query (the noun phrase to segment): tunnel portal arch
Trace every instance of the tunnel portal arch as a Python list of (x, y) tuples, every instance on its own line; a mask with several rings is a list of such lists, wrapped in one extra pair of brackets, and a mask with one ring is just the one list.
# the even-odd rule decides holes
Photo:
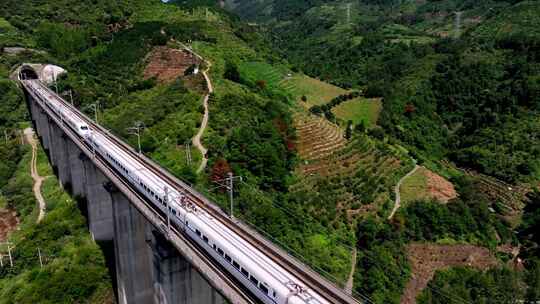
[(20, 69), (19, 75), (19, 79), (21, 80), (30, 79), (39, 79), (37, 72), (31, 67), (29, 66), (22, 66)]

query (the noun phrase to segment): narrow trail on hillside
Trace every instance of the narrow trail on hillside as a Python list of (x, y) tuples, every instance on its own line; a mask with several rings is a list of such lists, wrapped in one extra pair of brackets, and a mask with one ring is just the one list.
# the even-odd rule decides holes
[(208, 73), (212, 65), (212, 64), (194, 51), (189, 47), (184, 44), (179, 42), (185, 50), (193, 54), (198, 57), (201, 61), (205, 62), (207, 66), (206, 70), (202, 72), (207, 84), (208, 92), (204, 97), (203, 101), (204, 111), (203, 119), (200, 126), (199, 130), (192, 140), (193, 145), (201, 152), (202, 156), (201, 163), (196, 172), (199, 173), (203, 171), (206, 167), (208, 161), (207, 156), (208, 150), (202, 145), (201, 139), (205, 131), (208, 124), (209, 116), (209, 110), (208, 103), (210, 95), (214, 92), (212, 83)]
[(354, 275), (356, 267), (357, 255), (357, 251), (356, 247), (354, 247), (352, 252), (351, 261), (351, 268), (348, 279), (345, 286), (345, 292), (350, 295), (352, 295), (352, 293), (354, 282)]
[(37, 223), (41, 222), (45, 215), (46, 204), (41, 192), (41, 186), (43, 182), (46, 178), (39, 175), (37, 168), (37, 154), (38, 154), (36, 141), (34, 137), (34, 131), (30, 128), (26, 128), (24, 132), (27, 141), (32, 147), (32, 157), (30, 166), (31, 170), (31, 175), (34, 181), (33, 190), (35, 196), (39, 206), (39, 213), (36, 222)]
[(211, 93), (213, 93), (213, 87), (210, 78), (207, 73), (210, 68), (210, 64), (208, 62), (208, 68), (202, 72), (206, 80), (208, 89), (208, 93), (204, 97), (203, 103), (204, 109), (204, 114), (202, 122), (200, 128), (198, 132), (195, 136), (192, 141), (195, 147), (201, 152), (202, 156), (201, 163), (198, 169), (197, 168), (197, 173), (202, 172), (206, 167), (208, 159), (206, 154), (208, 150), (202, 145), (201, 141), (202, 135), (203, 135), (208, 124), (209, 116), (209, 112), (208, 101)]
[(415, 167), (408, 173), (400, 179), (394, 190), (395, 194), (395, 204), (393, 209), (391, 213), (388, 218), (389, 220), (393, 218), (394, 215), (400, 206), (401, 205), (400, 190), (401, 185), (405, 179), (409, 177), (415, 173), (421, 167), (415, 163)]

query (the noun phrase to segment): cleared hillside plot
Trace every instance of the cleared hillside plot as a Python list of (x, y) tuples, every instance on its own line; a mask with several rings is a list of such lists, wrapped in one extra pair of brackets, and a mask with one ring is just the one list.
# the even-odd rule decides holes
[(308, 108), (314, 105), (321, 105), (326, 103), (337, 96), (347, 93), (347, 90), (338, 87), (305, 75), (297, 74), (283, 81), (283, 85), (288, 88), (298, 101), (303, 96), (307, 96), (307, 100), (304, 105)]
[(154, 77), (161, 83), (169, 83), (173, 81), (178, 77), (183, 76), (185, 71), (191, 66), (195, 64), (200, 64), (199, 59), (192, 54), (186, 51), (171, 48), (164, 46), (157, 46), (148, 54), (147, 61), (147, 65), (144, 71), (144, 78), (146, 79)]
[(305, 193), (306, 198), (304, 204), (309, 211), (320, 216), (323, 223), (332, 224), (339, 222), (346, 222), (352, 225), (355, 218), (365, 215), (369, 212), (374, 212), (386, 209), (391, 205), (391, 189), (409, 168), (402, 165), (402, 161), (395, 156), (381, 149), (366, 136), (359, 135), (350, 141), (346, 141), (343, 137), (341, 129), (315, 116), (297, 115), (295, 120), (297, 129), (297, 145), (302, 162), (297, 168), (296, 173), (299, 181), (290, 187), (290, 192)]
[(253, 87), (258, 86), (264, 86), (264, 88), (273, 89), (280, 87), (283, 76), (284, 73), (280, 71), (276, 68), (268, 63), (262, 62), (242, 62), (238, 67), (239, 72), (240, 76), (243, 82)]
[(15, 230), (19, 224), (19, 219), (15, 210), (1, 208), (0, 211), (0, 242), (1, 242), (5, 241), (10, 233)]
[(411, 202), (416, 200), (431, 199), (435, 199), (440, 202), (445, 203), (457, 196), (457, 193), (452, 183), (442, 177), (423, 167), (421, 167), (412, 175), (404, 180), (400, 188), (401, 198), (403, 203)]
[(355, 125), (363, 121), (367, 127), (370, 127), (376, 125), (378, 119), (382, 108), (382, 102), (381, 98), (377, 98), (369, 99), (361, 97), (344, 102), (337, 106), (331, 109), (335, 116), (346, 121), (351, 120)]
[(411, 278), (405, 289), (401, 299), (401, 304), (412, 304), (416, 303), (416, 298), (427, 285), (434, 276), (436, 270), (459, 266), (467, 266), (482, 270), (497, 266), (498, 261), (487, 248), (471, 245), (448, 245), (426, 244), (411, 244), (407, 246), (407, 253), (411, 266)]

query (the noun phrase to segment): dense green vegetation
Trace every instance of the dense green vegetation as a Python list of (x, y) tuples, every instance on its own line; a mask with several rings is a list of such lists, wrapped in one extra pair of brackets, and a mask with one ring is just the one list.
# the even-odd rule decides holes
[[(267, 1), (227, 1), (228, 8), (245, 18), (263, 23), (262, 29), (277, 51), (287, 58), (295, 69), (346, 88), (362, 89), (367, 97), (383, 97), (383, 109), (378, 123), (383, 129), (374, 128), (369, 135), (404, 145), (412, 157), (436, 169), (442, 168), (434, 164), (441, 160), (449, 160), (461, 167), (483, 173), (513, 184), (527, 182), (534, 186), (540, 178), (538, 135), (540, 123), (538, 119), (539, 77), (538, 47), (540, 43), (538, 31), (540, 5), (537, 1), (470, 1), (454, 0), (417, 2), (411, 1)], [(505, 267), (484, 272), (467, 269), (452, 269), (438, 274), (430, 286), (439, 292), (428, 290), (421, 297), (421, 303), (449, 303), (448, 295), (456, 295), (456, 302), (489, 302), (495, 298), (507, 303), (524, 296), (530, 300), (537, 299), (538, 276), (536, 242), (537, 203), (534, 198), (528, 200), (520, 233), (516, 236), (507, 222), (494, 214), (490, 208), (497, 203), (478, 191), (481, 181), (464, 177), (458, 172), (444, 169), (441, 173), (451, 178), (458, 189), (459, 198), (444, 206), (431, 202), (415, 202), (398, 212), (389, 225), (376, 216), (360, 222), (356, 233), (360, 250), (355, 285), (356, 290), (369, 296), (375, 303), (397, 303), (409, 276), (408, 264), (403, 254), (405, 245), (410, 242), (470, 243), (485, 246), (493, 250), (501, 243), (526, 244), (529, 250), (521, 254), (529, 270), (524, 275)], [(313, 111), (322, 115), (321, 102), (311, 103)], [(329, 181), (325, 193), (336, 186)], [(365, 127), (360, 126), (359, 131), (363, 134)]]
[[(5, 0), (0, 6), (0, 46), (22, 46), (47, 50), (47, 54), (28, 51), (18, 55), (0, 54), (0, 72), (5, 78), (14, 64), (24, 61), (51, 62), (64, 66), (70, 73), (59, 81), (59, 91), (73, 90), (75, 104), (93, 117), (92, 103), (100, 102), (99, 121), (134, 146), (137, 140), (127, 129), (142, 124), (142, 152), (202, 190), (211, 189), (231, 171), (245, 180), (238, 187), (234, 213), (342, 285), (350, 272), (350, 246), (359, 249), (353, 290), (368, 296), (376, 303), (397, 303), (411, 274), (404, 247), (411, 242), (472, 243), (494, 249), (499, 244), (523, 244), (527, 271), (521, 274), (504, 267), (483, 272), (463, 268), (439, 272), (419, 301), (423, 303), (448, 303), (447, 299), (431, 289), (439, 290), (476, 303), (500, 296), (538, 299), (540, 277), (537, 247), (538, 196), (531, 196), (516, 236), (503, 218), (489, 210), (494, 202), (478, 191), (477, 181), (443, 171), (457, 186), (460, 197), (446, 205), (424, 200), (400, 209), (391, 222), (386, 219), (393, 197), (392, 188), (401, 173), (411, 165), (410, 156), (431, 166), (442, 158), (514, 184), (540, 180), (539, 114), (540, 108), (538, 5), (536, 1), (453, 0), (435, 1), (339, 1), (311, 0), (225, 1), (251, 20), (271, 22), (264, 26), (250, 26), (216, 7), (215, 1), (185, 1), (176, 5), (138, 0), (77, 2)], [(73, 203), (49, 181), (45, 186), (51, 205), (48, 217), (39, 226), (28, 222), (14, 238), (20, 251), (16, 269), (9, 273), (0, 273), (0, 292), (13, 302), (76, 302), (98, 293), (106, 288), (102, 257), (86, 235), (84, 222)], [(345, 101), (345, 91), (337, 88), (334, 96), (322, 96), (312, 88), (323, 84), (312, 83), (295, 91), (298, 76), (289, 79), (291, 71), (302, 72), (348, 89), (362, 90), (366, 97), (383, 98), (383, 109), (377, 125), (358, 123), (353, 135), (348, 121), (346, 136), (353, 139), (336, 157), (360, 154), (371, 163), (350, 169), (353, 173), (314, 182), (296, 180), (292, 173), (299, 163), (295, 151), (291, 112), (297, 98), (314, 107), (314, 111), (334, 120), (331, 108)], [(203, 141), (208, 150), (208, 169), (198, 176), (195, 171), (202, 156), (193, 148), (193, 163), (187, 163), (185, 145), (199, 129), (202, 113), (202, 90), (193, 87), (181, 76), (170, 84), (143, 78), (146, 55), (156, 46), (180, 47), (179, 42), (189, 45), (212, 64), (209, 71), (216, 92), (210, 96), (210, 122)], [(0, 81), (0, 131), (6, 129), (13, 139), (0, 146), (0, 199), (15, 207), (24, 218), (31, 218), (34, 202), (29, 190), (29, 179), (20, 173), (29, 153), (15, 143), (16, 132), (26, 113), (19, 91), (3, 77)], [(381, 207), (361, 221), (347, 222), (345, 211), (336, 208), (344, 193), (352, 198), (348, 207), (355, 209), (379, 199)], [(55, 258), (40, 271), (33, 256), (36, 245)], [(394, 172), (382, 172), (392, 155), (402, 163)], [(226, 210), (226, 194), (217, 190), (209, 194)], [(463, 25), (456, 29), (456, 11), (462, 11)], [(308, 186), (289, 192), (291, 185), (304, 182)], [(62, 292), (63, 277), (75, 282)], [(64, 277), (58, 269), (71, 273)]]
[[(15, 209), (21, 218), (21, 229), (13, 233), (11, 237), (14, 267), (4, 267), (0, 269), (0, 303), (70, 303), (77, 302), (100, 303), (111, 296), (111, 285), (102, 252), (87, 232), (85, 220), (76, 204), (59, 186), (58, 181), (54, 178), (47, 179), (42, 188), (43, 194), (47, 204), (47, 215), (41, 223), (36, 223), (36, 203), (32, 190), (32, 180), (29, 167), (31, 155), (29, 146), (21, 146), (14, 142), (11, 147), (12, 154), (0, 154), (11, 156), (9, 162), (2, 158), (2, 163), (16, 162), (16, 166), (7, 183), (0, 185), (8, 206)], [(43, 153), (39, 158), (41, 168), (45, 168), (50, 171)], [(44, 264), (41, 269), (38, 255), (38, 247), (41, 252)], [(6, 247), (0, 248), (5, 254)]]
[[(399, 210), (391, 223), (382, 223), (377, 219), (372, 217), (360, 223), (357, 230), (358, 247), (361, 249), (358, 261), (355, 285), (356, 290), (361, 293), (369, 295), (377, 303), (395, 303), (399, 302), (402, 290), (409, 278), (409, 266), (403, 253), (405, 244), (412, 242), (435, 242), (470, 243), (484, 246), (493, 249), (500, 243), (510, 243), (515, 241), (511, 228), (495, 215), (488, 210), (488, 198), (475, 191), (474, 181), (469, 179), (463, 179), (456, 182), (460, 197), (445, 205), (430, 201), (420, 201), (414, 202)], [(515, 290), (519, 290), (518, 286), (514, 286)], [(503, 292), (500, 288), (496, 290)]]
[(496, 269), (492, 269), (485, 272), (476, 271), (469, 268), (459, 267), (444, 271), (440, 271), (430, 283), (429, 287), (418, 299), (418, 303), (429, 303), (433, 304), (440, 303), (491, 303), (495, 298), (498, 303), (510, 303), (514, 302), (516, 298), (523, 298), (524, 294), (524, 290), (520, 285), (520, 274), (508, 268)]
[[(526, 137), (521, 134), (537, 134), (538, 122), (534, 117), (538, 110), (539, 85), (538, 80), (538, 31), (533, 27), (539, 22), (534, 13), (539, 9), (537, 1), (485, 1), (475, 2), (457, 0), (453, 1), (429, 1), (418, 5), (407, 2), (385, 1), (359, 1), (348, 8), (345, 1), (289, 1), (285, 4), (278, 1), (264, 1), (258, 4), (273, 9), (264, 11), (267, 18), (250, 14), (249, 5), (242, 0), (236, 9), (239, 13), (258, 20), (269, 21), (269, 36), (276, 48), (307, 74), (321, 78), (345, 87), (365, 87), (367, 97), (384, 97), (384, 107), (380, 121), (386, 131), (406, 144), (423, 159), (449, 158), (459, 165), (492, 175), (509, 182), (530, 181), (539, 177), (538, 148), (535, 137)], [(462, 27), (456, 30), (455, 11), (461, 11)], [(434, 34), (460, 36), (459, 40), (440, 38)], [(472, 20), (483, 20), (476, 29)]]
[[(522, 226), (518, 228), (520, 241), (524, 246), (524, 251), (521, 255), (525, 260), (524, 270), (517, 272), (508, 266), (483, 272), (465, 268), (458, 268), (442, 271), (438, 271), (435, 277), (430, 283), (430, 289), (426, 290), (419, 298), (419, 303), (463, 303), (463, 301), (475, 303), (488, 303), (494, 299), (504, 303), (510, 303), (517, 298), (532, 302), (536, 301), (540, 293), (540, 267), (538, 245), (540, 240), (538, 232), (540, 221), (540, 195), (537, 191), (529, 195), (530, 203), (524, 213)], [(441, 298), (440, 293), (447, 296)], [(526, 286), (520, 282), (526, 282)]]

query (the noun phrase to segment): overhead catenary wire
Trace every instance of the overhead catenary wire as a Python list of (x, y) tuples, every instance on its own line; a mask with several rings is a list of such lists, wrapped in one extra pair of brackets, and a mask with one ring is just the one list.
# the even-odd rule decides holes
[[(292, 218), (297, 218), (297, 215), (295, 215), (285, 208), (282, 207), (277, 203), (268, 197), (265, 193), (244, 181), (241, 183), (247, 186), (252, 190), (260, 194), (262, 199), (266, 200), (268, 202), (274, 207), (282, 211)], [(459, 303), (463, 304), (467, 304), (472, 303), (456, 295), (449, 295), (444, 291), (434, 286), (427, 285), (426, 288), (442, 296), (447, 299), (453, 300)], [(371, 261), (377, 263), (377, 259), (371, 252), (367, 251), (359, 251), (359, 253), (366, 257)], [(348, 244), (344, 243), (342, 240), (336, 239), (336, 242), (341, 243), (339, 244), (353, 251), (353, 247)], [(262, 231), (265, 235), (269, 235), (268, 233), (257, 227), (254, 224), (247, 222), (252, 226), (256, 228), (257, 230)], [(285, 245), (278, 241), (272, 237), (272, 239), (278, 242), (283, 246), (285, 246), (288, 250), (292, 250)], [(402, 269), (400, 269), (402, 275), (406, 272)], [(244, 216), (242, 221), (247, 221)], [(304, 261), (308, 261), (306, 259), (302, 257)], [(337, 279), (334, 276), (334, 278), (337, 283)]]

